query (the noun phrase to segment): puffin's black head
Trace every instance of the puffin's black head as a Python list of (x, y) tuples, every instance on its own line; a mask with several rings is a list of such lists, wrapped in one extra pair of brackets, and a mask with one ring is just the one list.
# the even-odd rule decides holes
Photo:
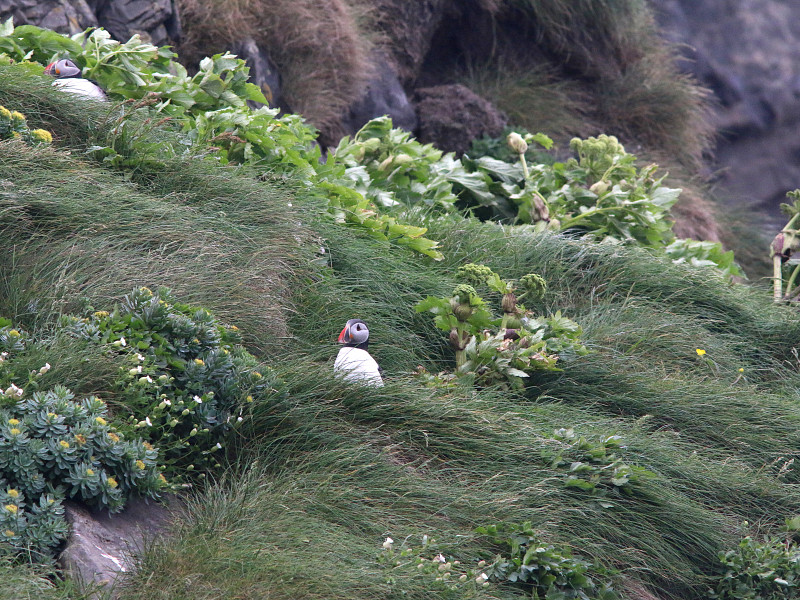
[(82, 76), (82, 72), (80, 68), (75, 65), (75, 63), (68, 59), (61, 59), (48, 65), (45, 70), (46, 74), (59, 78), (73, 78)]
[(363, 349), (367, 349), (369, 338), (369, 330), (364, 322), (359, 319), (350, 319), (341, 332), (338, 338), (339, 343), (346, 345)]

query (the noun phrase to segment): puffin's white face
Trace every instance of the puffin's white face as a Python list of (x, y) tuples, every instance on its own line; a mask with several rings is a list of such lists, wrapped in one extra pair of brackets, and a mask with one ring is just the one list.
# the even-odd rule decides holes
[(341, 343), (350, 344), (361, 344), (367, 341), (369, 337), (369, 331), (366, 324), (359, 319), (352, 319), (347, 322), (345, 327), (340, 334), (338, 341)]
[(350, 336), (353, 342), (358, 343), (362, 343), (368, 340), (369, 335), (369, 331), (366, 325), (362, 322), (358, 322), (350, 326)]

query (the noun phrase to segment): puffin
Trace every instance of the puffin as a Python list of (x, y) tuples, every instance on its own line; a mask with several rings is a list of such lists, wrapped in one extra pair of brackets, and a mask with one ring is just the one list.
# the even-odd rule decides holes
[(82, 72), (80, 68), (76, 66), (74, 62), (68, 59), (61, 59), (48, 65), (45, 70), (45, 74), (50, 75), (55, 77), (53, 85), (73, 94), (80, 95), (96, 100), (106, 101), (107, 97), (105, 93), (97, 84), (90, 80), (82, 77)]
[(345, 381), (361, 383), (377, 387), (383, 386), (382, 370), (367, 350), (369, 342), (369, 329), (364, 321), (357, 319), (349, 319), (339, 335), (338, 342), (345, 345), (340, 350), (334, 363), (334, 372), (342, 375)]

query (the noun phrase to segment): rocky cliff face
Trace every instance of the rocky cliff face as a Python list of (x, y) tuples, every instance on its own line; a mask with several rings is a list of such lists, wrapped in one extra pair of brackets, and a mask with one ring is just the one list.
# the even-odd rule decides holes
[(665, 35), (678, 45), (683, 58), (681, 66), (711, 90), (716, 101), (713, 119), (718, 136), (714, 163), (715, 177), (723, 195), (734, 201), (741, 201), (775, 217), (787, 191), (800, 187), (800, 3), (777, 0), (651, 0)]

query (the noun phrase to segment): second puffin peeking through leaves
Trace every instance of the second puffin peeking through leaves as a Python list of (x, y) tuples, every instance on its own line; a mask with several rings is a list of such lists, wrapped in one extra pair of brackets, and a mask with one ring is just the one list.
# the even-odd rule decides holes
[(359, 319), (349, 319), (338, 337), (338, 342), (345, 345), (338, 353), (334, 366), (334, 372), (341, 375), (347, 381), (365, 384), (378, 387), (383, 386), (382, 370), (367, 350), (369, 342), (369, 330), (365, 322)]

